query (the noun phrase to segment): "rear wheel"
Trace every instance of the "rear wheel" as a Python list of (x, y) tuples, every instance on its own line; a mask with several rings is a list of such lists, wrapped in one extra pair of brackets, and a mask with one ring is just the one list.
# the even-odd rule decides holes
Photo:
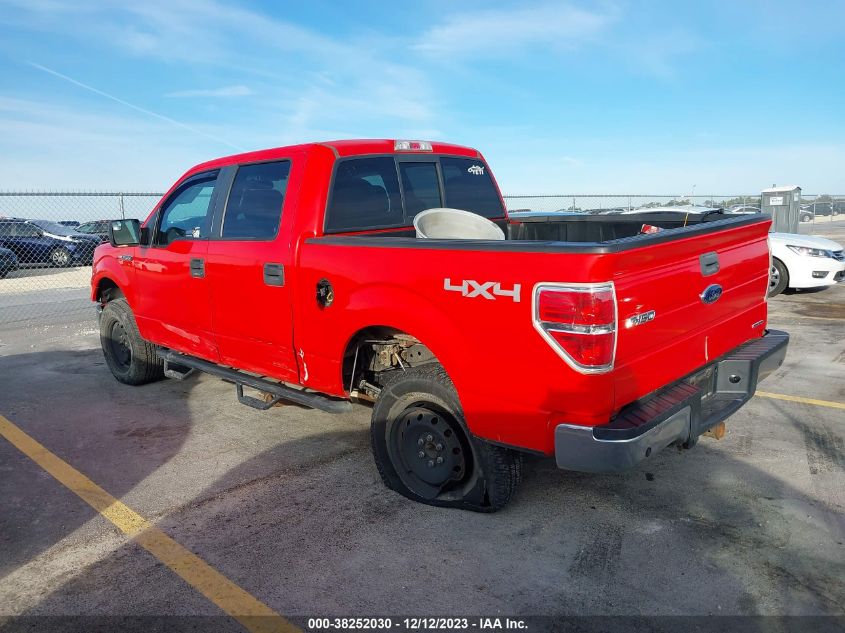
[(772, 259), (772, 264), (770, 272), (768, 297), (773, 297), (778, 295), (781, 293), (788, 287), (789, 277), (788, 271), (783, 263), (777, 259)]
[(386, 486), (410, 499), (430, 505), (461, 508), (491, 513), (505, 506), (511, 498), (521, 478), (522, 457), (518, 452), (490, 444), (472, 436), (466, 429), (460, 405), (452, 383), (441, 366), (433, 365), (397, 372), (386, 381), (374, 407), (371, 428), (372, 451), (380, 474)]
[(163, 378), (163, 361), (157, 357), (155, 347), (140, 336), (132, 311), (125, 299), (119, 298), (108, 302), (102, 312), (100, 323), (100, 340), (106, 362), (114, 377), (120, 382), (132, 385), (141, 385)]

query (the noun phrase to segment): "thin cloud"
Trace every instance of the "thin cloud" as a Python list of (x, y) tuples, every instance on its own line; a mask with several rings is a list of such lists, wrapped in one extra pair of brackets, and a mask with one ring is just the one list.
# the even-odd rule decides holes
[(414, 47), (417, 51), (439, 57), (460, 54), (480, 54), (484, 57), (500, 57), (521, 49), (530, 47), (533, 51), (572, 48), (603, 31), (615, 17), (609, 13), (605, 14), (588, 11), (564, 5), (545, 5), (537, 7), (461, 13), (450, 16), (442, 23), (425, 32)]
[(201, 97), (218, 98), (241, 97), (253, 95), (254, 93), (249, 87), (242, 85), (233, 85), (210, 89), (190, 89), (172, 92), (165, 94), (165, 97), (174, 98), (188, 98)]
[(690, 55), (699, 51), (705, 44), (700, 37), (684, 29), (674, 29), (669, 32), (659, 34), (637, 41), (636, 45), (625, 47), (624, 53), (628, 61), (637, 72), (664, 80), (674, 79), (678, 74), (678, 66)]
[(240, 151), (245, 151), (243, 148), (219, 137), (171, 118), (138, 106), (65, 75), (47, 67), (33, 62), (26, 62), (32, 67), (61, 79), (72, 84), (143, 114), (160, 120), (226, 145)]

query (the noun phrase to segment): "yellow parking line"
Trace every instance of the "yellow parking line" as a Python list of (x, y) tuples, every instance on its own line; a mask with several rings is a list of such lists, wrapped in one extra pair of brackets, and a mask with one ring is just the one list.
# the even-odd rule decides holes
[(149, 552), (226, 613), (237, 620), (251, 633), (292, 632), (301, 630), (263, 603), (231, 581), (204, 561), (171, 538), (140, 515), (111, 495), (91, 480), (54, 454), (0, 414), (0, 434), (49, 474), (91, 506), (118, 528)]
[(757, 391), (755, 395), (763, 397), (787, 401), (814, 405), (819, 406), (845, 410), (845, 403), (821, 400), (781, 394)]

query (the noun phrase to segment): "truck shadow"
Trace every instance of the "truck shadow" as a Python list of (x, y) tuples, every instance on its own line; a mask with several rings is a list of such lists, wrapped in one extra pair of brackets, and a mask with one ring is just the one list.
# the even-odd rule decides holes
[[(192, 420), (186, 397), (191, 385), (165, 382), (140, 388), (130, 388), (117, 383), (107, 369), (100, 349), (79, 351), (56, 351), (0, 356), (0, 412), (25, 432), (119, 499), (179, 453), (191, 431)], [(0, 478), (0, 496), (5, 509), (0, 516), (0, 577), (37, 556), (60, 541), (90, 520), (93, 512), (4, 439), (0, 439), (4, 476)]]
[[(845, 564), (841, 552), (845, 537), (840, 506), (825, 495), (825, 487), (843, 481), (841, 463), (813, 476), (802, 456), (780, 464), (790, 478), (773, 475), (779, 450), (794, 454), (794, 446), (772, 437), (768, 419), (748, 418), (720, 445), (702, 443), (687, 455), (668, 449), (634, 471), (616, 477), (559, 472), (551, 459), (528, 458), (523, 487), (510, 506), (493, 516), (417, 505), (383, 488), (369, 453), (366, 411), (348, 415), (332, 417), (315, 411), (306, 413), (312, 432), (283, 441), (226, 471), (186, 502), (168, 508), (157, 519), (158, 526), (282, 614), (383, 614), (448, 615), (490, 613), (535, 614), (841, 614), (845, 598)], [(88, 566), (30, 608), (28, 614), (76, 612), (80, 604), (99, 604), (110, 613), (134, 613), (139, 594), (148, 606), (168, 602), (149, 581), (160, 578), (163, 587), (172, 586), (173, 576), (151, 557), (134, 555), (138, 546), (131, 544)], [(177, 435), (168, 451), (142, 452), (142, 463), (122, 487), (103, 485), (118, 497), (177, 453), (185, 438)], [(190, 427), (206, 423), (184, 406), (176, 416), (168, 409), (165, 426)], [(278, 409), (263, 414), (282, 429), (300, 423), (301, 411)], [(158, 398), (185, 399), (191, 380), (149, 389)], [(150, 416), (135, 411), (132, 420), (114, 424), (134, 430), (115, 437), (129, 438)], [(124, 439), (111, 441), (117, 459), (125, 459), (130, 450)], [(802, 421), (784, 408), (787, 428)], [(124, 395), (133, 404), (151, 399)], [(116, 577), (121, 579), (121, 591), (113, 589)], [(763, 468), (751, 460), (759, 452)], [(114, 475), (104, 470), (100, 483)]]

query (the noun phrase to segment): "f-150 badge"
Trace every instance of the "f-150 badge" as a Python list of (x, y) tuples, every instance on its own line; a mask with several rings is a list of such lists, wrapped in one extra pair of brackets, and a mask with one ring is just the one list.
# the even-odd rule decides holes
[(656, 314), (654, 310), (651, 310), (646, 312), (635, 314), (629, 317), (625, 321), (625, 328), (631, 328), (654, 320)]
[(444, 278), (444, 290), (458, 292), (467, 298), (482, 297), (489, 300), (494, 300), (498, 297), (510, 297), (515, 302), (520, 302), (520, 298), (521, 284), (515, 284), (511, 290), (503, 289), (500, 282), (478, 282), (474, 280), (464, 280), (457, 284), (452, 284), (450, 278)]

